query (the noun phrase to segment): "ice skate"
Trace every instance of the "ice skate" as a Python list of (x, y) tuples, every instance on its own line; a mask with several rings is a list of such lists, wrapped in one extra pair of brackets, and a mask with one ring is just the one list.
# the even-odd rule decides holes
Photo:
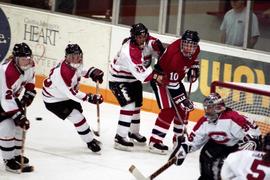
[(134, 147), (134, 146), (133, 142), (127, 140), (127, 138), (124, 138), (120, 136), (117, 134), (115, 137), (115, 141), (114, 148), (119, 150), (128, 151), (132, 151)]

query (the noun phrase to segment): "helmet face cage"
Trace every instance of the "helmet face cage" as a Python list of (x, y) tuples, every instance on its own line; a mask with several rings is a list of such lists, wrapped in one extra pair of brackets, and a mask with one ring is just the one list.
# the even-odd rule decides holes
[(208, 121), (211, 122), (215, 122), (218, 118), (220, 113), (224, 111), (226, 109), (224, 101), (218, 93), (212, 93), (207, 97), (206, 97), (203, 103), (204, 110), (205, 112), (205, 116), (206, 116)]
[(80, 67), (81, 65), (82, 67), (83, 60), (82, 62), (83, 57), (83, 53), (79, 45), (77, 44), (68, 44), (65, 50), (65, 55), (68, 62), (70, 66), (76, 69)]
[(181, 42), (181, 50), (182, 54), (186, 57), (191, 57), (195, 52), (198, 47), (198, 43), (200, 39), (199, 40), (198, 33), (196, 31), (192, 31), (188, 30), (182, 35)]
[(15, 44), (13, 49), (12, 54), (14, 57), (15, 62), (20, 69), (24, 71), (30, 68), (33, 64), (32, 55), (32, 51), (29, 46), (25, 43), (21, 43), (19, 44)]

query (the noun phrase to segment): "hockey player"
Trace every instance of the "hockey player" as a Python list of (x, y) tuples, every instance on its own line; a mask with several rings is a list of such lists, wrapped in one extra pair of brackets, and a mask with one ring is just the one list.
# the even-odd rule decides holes
[[(0, 103), (0, 147), (7, 172), (8, 171), (16, 173), (24, 172), (28, 172), (33, 170), (32, 166), (28, 166), (29, 160), (27, 157), (21, 156), (23, 138), (22, 135), (23, 131), (29, 129), (30, 123), (26, 116), (25, 109), (27, 107), (31, 104), (36, 94), (35, 87), (35, 79), (34, 62), (32, 58), (32, 51), (26, 43), (22, 43), (18, 44), (15, 44), (13, 50), (12, 55), (7, 59), (1, 63), (0, 68), (0, 86), (1, 84), (0, 92), (1, 96)], [(24, 93), (20, 101), (19, 97), (24, 88)], [(23, 165), (21, 163), (23, 159)]]
[(239, 180), (254, 179), (265, 180), (270, 179), (270, 132), (264, 136), (263, 145), (263, 151), (256, 151), (246, 150), (238, 151), (229, 155), (224, 162), (223, 167), (222, 165), (221, 176), (222, 180), (228, 180), (235, 179)]
[(59, 64), (52, 68), (48, 78), (45, 79), (43, 83), (43, 89), (42, 93), (44, 102), (47, 109), (63, 120), (67, 119), (73, 123), (78, 133), (82, 139), (87, 145), (90, 150), (94, 152), (99, 152), (101, 149), (98, 141), (94, 138), (90, 127), (82, 113), (83, 111), (82, 107), (80, 103), (86, 101), (95, 104), (103, 102), (103, 97), (99, 94), (88, 94), (81, 92), (78, 88), (81, 77), (87, 78), (91, 78), (93, 81), (101, 83), (103, 82), (103, 78), (104, 72), (94, 67), (87, 69), (88, 70), (83, 69), (83, 53), (79, 45), (75, 44), (68, 44), (65, 50), (65, 59), (60, 62)]
[[(154, 82), (151, 83), (153, 90), (154, 90), (159, 107), (161, 109), (156, 120), (155, 125), (152, 131), (152, 136), (150, 137), (149, 148), (150, 152), (161, 154), (166, 154), (168, 150), (168, 146), (163, 144), (163, 140), (165, 137), (172, 121), (174, 121), (174, 129), (173, 129), (175, 136), (182, 132), (183, 128), (170, 99), (171, 96), (178, 110), (182, 120), (185, 120), (184, 123), (187, 123), (186, 118), (186, 112), (193, 110), (193, 104), (187, 96), (185, 88), (182, 81), (186, 74), (189, 81), (195, 82), (199, 76), (199, 64), (198, 55), (200, 52), (200, 48), (198, 44), (199, 40), (198, 33), (195, 31), (186, 30), (181, 38), (175, 41), (169, 45), (164, 53), (161, 57), (158, 63), (155, 67), (161, 71), (168, 77), (169, 83), (167, 87)], [(169, 97), (167, 93), (170, 93)], [(175, 137), (173, 139), (175, 142)]]
[[(215, 180), (220, 179), (220, 172), (224, 159), (231, 153), (239, 149), (247, 148), (254, 149), (260, 145), (260, 130), (252, 121), (241, 115), (229, 108), (226, 108), (224, 101), (218, 93), (212, 93), (207, 97), (206, 97), (203, 103), (205, 115), (201, 117), (187, 139), (183, 136), (178, 136), (176, 143), (170, 158), (177, 157), (176, 165), (181, 165), (186, 157), (187, 153), (194, 152), (202, 147), (200, 154), (200, 180)], [(241, 147), (237, 144), (241, 141)], [(246, 141), (244, 146), (242, 141)]]
[(139, 133), (140, 127), (140, 114), (142, 103), (142, 83), (148, 82), (153, 79), (161, 83), (165, 82), (165, 78), (161, 74), (161, 72), (153, 71), (151, 65), (152, 56), (159, 58), (164, 51), (164, 48), (161, 42), (157, 39), (149, 35), (148, 29), (141, 23), (132, 25), (130, 32), (130, 37), (125, 39), (120, 50), (115, 58), (110, 65), (109, 83), (109, 87), (118, 101), (121, 107), (118, 123), (118, 126), (115, 138), (115, 148), (117, 149), (129, 151), (133, 149), (135, 143), (142, 145), (146, 145), (146, 138)]

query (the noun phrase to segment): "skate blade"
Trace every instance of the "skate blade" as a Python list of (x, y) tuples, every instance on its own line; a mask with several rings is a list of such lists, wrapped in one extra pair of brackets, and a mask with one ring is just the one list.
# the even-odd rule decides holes
[(149, 152), (156, 154), (165, 155), (167, 155), (168, 151), (166, 150), (159, 150), (155, 148), (149, 147)]
[(134, 145), (142, 146), (146, 146), (147, 143), (145, 142), (139, 142), (134, 139), (130, 138), (130, 141), (133, 142)]
[(115, 149), (123, 151), (128, 151), (129, 152), (133, 151), (133, 148), (135, 147), (124, 146), (120, 144), (116, 143), (115, 142), (114, 147)]

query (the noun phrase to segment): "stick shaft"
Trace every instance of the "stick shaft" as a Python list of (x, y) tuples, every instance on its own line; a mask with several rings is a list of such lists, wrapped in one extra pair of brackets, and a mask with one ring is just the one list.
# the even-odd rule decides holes
[[(100, 133), (100, 110), (99, 103), (96, 104), (97, 108), (97, 129), (99, 135)], [(99, 81), (97, 81), (96, 86), (96, 94), (99, 94)]]
[(149, 179), (152, 180), (163, 172), (176, 162), (177, 158), (175, 157), (174, 157), (171, 159), (157, 170), (149, 176)]

